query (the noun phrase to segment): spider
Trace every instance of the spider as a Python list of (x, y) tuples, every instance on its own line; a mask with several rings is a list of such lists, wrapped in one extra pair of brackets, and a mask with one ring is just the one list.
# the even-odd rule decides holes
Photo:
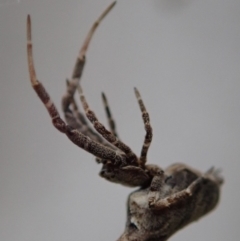
[[(79, 52), (72, 75), (71, 80), (66, 80), (66, 92), (62, 99), (62, 108), (65, 118), (65, 122), (60, 116), (58, 111), (44, 87), (37, 79), (33, 60), (31, 30), (31, 20), (29, 14), (27, 18), (27, 48), (28, 64), (31, 83), (33, 88), (45, 106), (52, 120), (53, 125), (61, 132), (65, 134), (73, 143), (96, 157), (97, 162), (102, 164), (102, 168), (100, 172), (100, 176), (112, 182), (132, 187), (138, 187), (140, 188), (129, 195), (127, 205), (127, 219), (125, 229), (118, 241), (165, 241), (178, 230), (201, 217), (214, 209), (218, 202), (220, 193), (220, 187), (223, 182), (218, 170), (211, 168), (207, 172), (202, 173), (184, 164), (178, 163), (170, 166), (164, 170), (156, 165), (146, 164), (147, 160), (147, 155), (152, 139), (152, 130), (149, 115), (138, 90), (134, 89), (140, 108), (145, 129), (146, 132), (140, 156), (140, 158), (132, 151), (130, 147), (120, 140), (117, 133), (114, 120), (111, 114), (106, 96), (102, 93), (102, 97), (104, 104), (110, 130), (106, 129), (104, 125), (99, 122), (95, 114), (89, 106), (81, 86), (80, 80), (84, 66), (86, 53), (91, 39), (97, 27), (101, 21), (108, 13), (112, 9), (116, 2), (113, 2), (99, 17), (90, 30)], [(86, 117), (79, 110), (74, 95), (77, 90), (79, 92), (80, 98)], [(92, 126), (87, 122), (91, 122)]]

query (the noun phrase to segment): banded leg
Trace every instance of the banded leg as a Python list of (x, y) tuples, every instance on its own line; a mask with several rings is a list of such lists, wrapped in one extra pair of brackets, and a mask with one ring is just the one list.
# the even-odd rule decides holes
[(149, 202), (149, 207), (153, 210), (159, 210), (168, 209), (166, 208), (172, 207), (189, 198), (192, 196), (193, 196), (194, 192), (204, 183), (206, 179), (205, 179), (204, 176), (200, 177), (199, 177), (193, 182), (187, 188), (183, 190), (173, 194), (163, 199), (157, 200), (154, 202)]
[(153, 134), (151, 124), (150, 126), (150, 121), (149, 114), (146, 109), (140, 94), (136, 87), (135, 89), (134, 87), (135, 94), (137, 99), (142, 113), (142, 117), (144, 124), (144, 126), (146, 133), (144, 141), (141, 152), (140, 161), (140, 166), (144, 167), (147, 160), (147, 153), (151, 143)]
[(62, 101), (62, 108), (64, 113), (68, 112), (69, 111), (69, 107), (72, 102), (73, 97), (79, 83), (83, 70), (85, 62), (85, 56), (89, 45), (93, 35), (99, 24), (114, 6), (117, 2), (115, 1), (106, 9), (94, 23), (91, 28), (87, 35), (87, 36), (79, 52), (72, 75), (72, 80), (68, 83), (66, 94), (63, 96)]
[(72, 79), (79, 78), (81, 77), (82, 70), (83, 64), (82, 66), (82, 61), (85, 61), (85, 56), (89, 45), (93, 35), (100, 23), (110, 11), (114, 6), (116, 3), (116, 1), (115, 1), (111, 4), (110, 4), (107, 8), (94, 23), (91, 28), (79, 52), (78, 58), (77, 58), (73, 72), (72, 77)]
[(154, 176), (152, 180), (150, 189), (149, 190), (148, 197), (148, 201), (150, 208), (160, 197), (160, 191), (163, 183), (162, 178), (160, 175), (155, 175), (157, 176)]
[[(102, 98), (105, 109), (105, 112), (107, 117), (108, 123), (110, 130), (115, 136), (116, 137), (118, 138), (118, 135), (116, 131), (116, 127), (114, 119), (112, 117), (110, 109), (108, 103), (107, 99), (104, 93), (102, 93)], [(107, 164), (107, 160), (102, 160), (98, 158), (96, 158), (96, 162), (99, 163)], [(113, 147), (112, 145), (111, 147)]]
[(108, 101), (105, 94), (103, 92), (102, 94), (102, 98), (105, 109), (105, 111), (107, 118), (109, 126), (110, 129), (113, 134), (118, 138), (118, 135), (116, 129), (116, 125), (111, 113), (109, 106)]
[(31, 20), (28, 14), (27, 23), (27, 52), (30, 80), (33, 88), (45, 106), (52, 120), (53, 125), (61, 132), (67, 135), (67, 136), (73, 143), (92, 154), (97, 157), (111, 161), (113, 164), (117, 164), (122, 165), (126, 164), (126, 156), (103, 145), (92, 140), (88, 137), (81, 133), (77, 130), (72, 128), (65, 123), (61, 118), (59, 114), (57, 109), (54, 104), (51, 100), (49, 95), (42, 84), (37, 80), (36, 73), (33, 60), (32, 46), (31, 27)]
[[(74, 95), (72, 99), (71, 106), (73, 108), (68, 108), (68, 109), (65, 113), (65, 119), (68, 125), (69, 125), (75, 129), (78, 129), (79, 131), (87, 136), (89, 136), (91, 139), (101, 143), (105, 145), (110, 146), (103, 138), (90, 127), (85, 117), (79, 110), (76, 102), (74, 97)], [(67, 86), (69, 85), (69, 81), (67, 79)]]
[[(85, 117), (79, 110), (76, 102), (74, 97), (73, 95), (72, 102), (72, 111), (69, 107), (68, 111), (65, 112), (65, 118), (68, 124), (69, 125), (89, 137), (93, 140), (97, 141), (97, 142), (102, 144), (105, 146), (107, 146), (112, 149), (116, 149), (107, 142), (97, 133), (89, 126), (88, 122)], [(105, 163), (108, 161), (97, 157), (96, 158), (96, 162), (99, 163)], [(67, 80), (67, 84), (69, 83)]]
[(80, 85), (79, 84), (78, 88), (82, 105), (86, 115), (89, 120), (93, 125), (96, 131), (101, 134), (101, 136), (114, 146), (118, 148), (126, 154), (128, 163), (135, 165), (138, 165), (138, 161), (137, 157), (132, 151), (130, 147), (129, 147), (121, 141), (111, 132), (106, 129), (104, 125), (99, 122), (95, 114), (89, 107), (82, 89)]

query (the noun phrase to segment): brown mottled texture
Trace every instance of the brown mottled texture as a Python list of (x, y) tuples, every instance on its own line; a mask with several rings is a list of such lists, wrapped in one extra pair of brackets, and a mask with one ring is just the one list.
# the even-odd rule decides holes
[[(43, 86), (37, 79), (33, 60), (31, 30), (31, 20), (29, 15), (27, 19), (27, 46), (29, 74), (31, 83), (38, 96), (45, 106), (52, 120), (53, 125), (61, 132), (65, 134), (74, 144), (90, 153), (96, 157), (97, 162), (102, 164), (102, 168), (99, 175), (112, 182), (128, 186), (141, 188), (129, 195), (127, 206), (127, 219), (125, 231), (117, 241), (166, 241), (170, 236), (183, 227), (192, 222), (198, 219), (214, 209), (218, 202), (220, 194), (220, 187), (223, 181), (219, 174), (218, 170), (212, 168), (203, 174), (183, 164), (174, 164), (164, 170), (155, 165), (147, 164), (147, 153), (152, 140), (152, 128), (150, 124), (150, 118), (139, 92), (136, 88), (134, 89), (142, 115), (144, 126), (146, 132), (140, 156), (139, 158), (131, 149), (117, 137), (115, 122), (112, 117), (106, 97), (103, 93), (102, 96), (103, 101), (110, 129), (110, 131), (105, 128), (98, 120), (95, 114), (89, 107), (80, 85), (80, 79), (84, 67), (86, 52), (93, 34), (100, 22), (112, 8), (116, 4), (113, 2), (103, 13), (93, 25), (88, 34), (80, 50), (76, 61), (71, 80), (67, 80), (66, 92), (62, 99), (62, 109), (64, 113), (66, 122), (62, 120), (48, 93)], [(80, 110), (73, 96), (78, 88), (80, 93), (80, 97), (86, 117)]]
[(86, 99), (83, 93), (83, 91), (79, 84), (79, 88), (78, 88), (80, 95), (80, 99), (86, 115), (89, 120), (93, 125), (96, 131), (106, 140), (114, 146), (121, 150), (122, 151), (126, 154), (127, 158), (130, 162), (131, 163), (137, 163), (137, 157), (133, 152), (130, 147), (125, 144), (121, 141), (111, 132), (106, 129), (104, 125), (99, 122), (94, 112), (90, 109)]
[[(82, 133), (90, 137), (95, 141), (96, 141), (109, 146), (93, 129), (88, 123), (84, 116), (79, 110), (76, 102), (74, 98), (74, 94), (78, 85), (79, 80), (81, 79), (76, 79), (72, 79), (72, 81), (67, 80), (67, 89), (65, 94), (62, 99), (62, 109), (64, 113), (67, 124), (74, 128), (78, 130)], [(76, 65), (81, 64), (82, 68), (81, 68), (83, 71), (83, 67), (85, 62), (85, 57), (84, 60), (80, 61), (80, 60), (76, 62)], [(81, 74), (79, 77), (80, 78)]]
[(147, 153), (151, 143), (153, 134), (152, 132), (152, 128), (150, 124), (150, 118), (148, 113), (146, 109), (140, 94), (136, 87), (135, 89), (134, 87), (135, 94), (137, 98), (141, 112), (142, 112), (142, 118), (143, 120), (146, 133), (143, 146), (142, 147), (140, 158), (140, 165), (143, 166), (144, 166), (147, 160)]
[[(73, 116), (73, 112), (69, 107), (70, 104), (74, 103), (73, 96), (76, 90), (83, 68), (85, 60), (85, 54), (88, 46), (96, 27), (107, 13), (108, 13), (115, 4), (114, 2), (107, 8), (94, 25), (90, 31), (81, 49), (73, 71), (73, 79), (67, 83), (67, 92), (63, 99), (62, 104), (62, 108), (65, 113), (66, 121), (74, 125), (73, 127), (66, 124), (61, 118), (58, 112), (49, 95), (42, 84), (37, 80), (36, 73), (33, 60), (32, 43), (31, 23), (31, 19), (28, 14), (27, 21), (27, 51), (30, 80), (33, 87), (39, 97), (45, 106), (48, 111), (51, 118), (54, 126), (60, 131), (66, 134), (73, 143), (101, 159), (108, 160), (115, 165), (126, 165), (126, 158), (125, 154), (114, 150), (114, 148), (108, 147), (101, 144), (89, 138), (89, 136), (85, 135), (78, 130), (80, 125), (85, 123), (78, 123), (82, 121)], [(91, 133), (88, 128), (87, 134)], [(92, 137), (94, 134), (92, 132)]]
[(116, 125), (111, 113), (108, 102), (106, 95), (103, 92), (102, 94), (102, 98), (105, 110), (106, 115), (108, 120), (108, 124), (111, 131), (115, 136), (119, 139), (116, 129)]

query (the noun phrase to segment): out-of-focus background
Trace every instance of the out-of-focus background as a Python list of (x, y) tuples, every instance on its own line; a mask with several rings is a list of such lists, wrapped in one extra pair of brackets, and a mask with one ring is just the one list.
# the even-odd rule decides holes
[[(198, 241), (207, 240), (238, 240), (240, 235), (239, 189), (240, 145), (240, 1), (236, 0), (147, 0), (119, 0), (116, 7), (107, 17), (97, 31), (87, 55), (87, 63), (82, 80), (82, 85), (90, 105), (102, 122), (107, 123), (101, 101), (101, 90), (107, 94), (121, 138), (139, 155), (145, 133), (138, 105), (133, 92), (133, 86), (138, 87), (150, 114), (154, 133), (153, 142), (150, 149), (148, 161), (164, 168), (175, 162), (183, 162), (203, 171), (212, 166), (221, 167), (225, 181), (219, 206), (214, 212), (174, 235), (171, 241), (192, 240)], [(52, 126), (51, 121), (44, 107), (30, 86), (26, 55), (26, 16), (31, 13), (32, 19), (35, 63), (38, 77), (44, 84), (59, 109), (62, 95), (65, 91), (65, 78), (71, 75), (77, 53), (88, 30), (93, 22), (111, 1), (108, 0), (0, 0), (0, 110), (1, 114), (0, 129), (1, 136), (0, 153), (0, 241), (19, 241), (116, 240), (124, 229), (126, 215), (125, 204), (128, 195), (133, 189), (110, 183), (99, 177), (98, 173), (101, 167), (96, 164), (93, 156), (78, 148)]]

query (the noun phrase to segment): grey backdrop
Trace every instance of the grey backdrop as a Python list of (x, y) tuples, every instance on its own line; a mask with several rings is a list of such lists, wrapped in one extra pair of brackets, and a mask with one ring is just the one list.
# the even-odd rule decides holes
[[(144, 131), (140, 113), (133, 91), (134, 86), (138, 87), (149, 111), (154, 132), (154, 136), (149, 155), (149, 163), (155, 163), (162, 167), (178, 161), (184, 162), (203, 171), (213, 165), (222, 168), (225, 179), (220, 205), (214, 212), (176, 234), (171, 241), (190, 240), (198, 241), (207, 240), (239, 240), (240, 232), (239, 198), (240, 138), (240, 97), (239, 93), (240, 59), (240, 0), (119, 0), (117, 5), (107, 17), (96, 33), (88, 53), (82, 84), (90, 104), (102, 122), (107, 123), (99, 94), (104, 90), (108, 96), (121, 138), (132, 147), (136, 154), (140, 152), (144, 135)], [(125, 209), (126, 197), (133, 190), (107, 182), (98, 176), (100, 166), (96, 164), (93, 157), (74, 145), (53, 127), (45, 109), (30, 86), (26, 58), (26, 30), (25, 23), (27, 14), (31, 13), (33, 26), (34, 54), (38, 78), (43, 82), (59, 109), (61, 97), (65, 90), (65, 78), (70, 76), (78, 50), (90, 26), (111, 0), (17, 0), (0, 0), (0, 107), (1, 115), (0, 130), (1, 136), (0, 155), (0, 241), (17, 241), (116, 240), (124, 228), (126, 214)]]

